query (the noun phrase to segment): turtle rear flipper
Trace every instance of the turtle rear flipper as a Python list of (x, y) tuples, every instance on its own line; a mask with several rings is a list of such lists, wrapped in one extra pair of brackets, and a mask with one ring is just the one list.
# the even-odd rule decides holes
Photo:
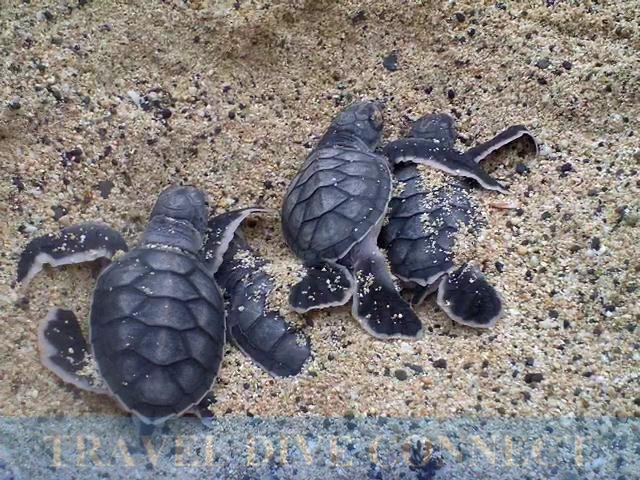
[(466, 264), (449, 274), (440, 282), (437, 298), (437, 303), (452, 320), (465, 325), (478, 328), (488, 328), (494, 325), (502, 313), (502, 300), (493, 286), (489, 284), (483, 274), (476, 267)]
[(469, 156), (456, 151), (442, 148), (430, 141), (417, 138), (406, 138), (392, 142), (385, 148), (385, 152), (391, 164), (397, 164), (409, 162), (419, 164), (424, 164), (440, 170), (452, 175), (466, 177), (474, 179), (485, 189), (498, 191), (502, 193), (508, 192), (501, 184), (488, 174)]
[(102, 258), (110, 259), (118, 250), (127, 251), (127, 245), (120, 233), (105, 224), (90, 222), (67, 227), (55, 234), (50, 234), (33, 239), (26, 247), (19, 260), (17, 272), (17, 280), (25, 285), (47, 264), (58, 266), (92, 261)]
[[(304, 364), (310, 356), (310, 343), (308, 338), (294, 331), (278, 313), (273, 311), (263, 311), (256, 317), (257, 311), (251, 311), (245, 307), (244, 311), (234, 315), (230, 314), (229, 318), (230, 326), (230, 334), (239, 349), (265, 370), (275, 376), (291, 376), (299, 374)], [(231, 325), (232, 321), (239, 323)]]
[(522, 125), (516, 125), (507, 128), (488, 141), (471, 148), (464, 153), (464, 156), (475, 163), (478, 163), (492, 153), (513, 142), (523, 137), (529, 138), (533, 143), (537, 155), (538, 151), (538, 147), (536, 139), (526, 127)]
[(354, 281), (352, 275), (346, 267), (332, 262), (325, 262), (307, 268), (307, 275), (292, 287), (289, 297), (289, 301), (293, 310), (299, 313), (304, 313), (311, 310), (344, 305), (352, 297), (354, 290)]
[(82, 389), (102, 394), (108, 394), (107, 388), (101, 384), (100, 380), (90, 375), (91, 355), (88, 345), (75, 315), (72, 311), (56, 308), (51, 310), (45, 318), (41, 320), (38, 332), (38, 339), (41, 360), (43, 364), (64, 381)]
[(309, 339), (294, 331), (277, 310), (269, 306), (269, 296), (275, 287), (273, 280), (263, 268), (266, 263), (264, 259), (255, 256), (241, 234), (237, 233), (230, 244), (217, 274), (216, 278), (224, 290), (230, 306), (227, 316), (228, 333), (241, 351), (251, 358), (254, 362), (274, 376), (290, 376), (298, 374), (311, 353)]
[(411, 304), (416, 306), (421, 304), (426, 298), (437, 291), (440, 283), (442, 280), (442, 276), (429, 285), (425, 286), (418, 285), (413, 289), (411, 297)]
[(379, 338), (400, 337), (414, 338), (420, 336), (422, 329), (422, 323), (410, 306), (400, 295), (396, 289), (383, 257), (377, 247), (371, 254), (358, 258), (355, 263), (356, 291), (354, 295), (352, 312), (366, 330), (374, 336)]

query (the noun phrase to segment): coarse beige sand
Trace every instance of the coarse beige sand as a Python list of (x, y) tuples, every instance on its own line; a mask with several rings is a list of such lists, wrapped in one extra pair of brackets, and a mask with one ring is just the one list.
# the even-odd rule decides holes
[[(636, 1), (405, 1), (178, 1), (153, 2), (0, 0), (0, 241), (0, 415), (118, 414), (113, 400), (67, 387), (39, 363), (36, 338), (37, 323), (53, 305), (69, 306), (86, 318), (93, 281), (91, 268), (73, 267), (42, 272), (24, 292), (14, 282), (19, 252), (31, 238), (79, 221), (102, 220), (122, 230), (132, 244), (140, 234), (159, 190), (177, 181), (205, 189), (217, 211), (256, 204), (278, 209), (286, 187), (336, 111), (353, 100), (366, 98), (386, 101), (386, 140), (403, 134), (410, 120), (428, 112), (451, 112), (456, 118), (465, 147), (487, 139), (511, 124), (526, 124), (541, 142), (541, 155), (534, 158), (524, 146), (496, 155), (486, 162), (487, 169), (511, 188), (508, 197), (489, 192), (473, 192), (486, 204), (512, 205), (512, 210), (487, 206), (488, 228), (475, 259), (505, 298), (507, 313), (491, 331), (478, 331), (455, 325), (430, 300), (419, 310), (427, 333), (421, 341), (378, 341), (366, 334), (344, 308), (299, 317), (280, 304), (283, 312), (311, 336), (315, 357), (300, 377), (276, 381), (229, 346), (215, 391), (217, 415), (559, 416), (572, 415), (640, 415), (639, 287), (640, 41), (639, 12)], [(277, 217), (262, 216), (245, 230), (254, 247), (272, 261), (280, 282), (292, 281), (301, 264), (285, 249)], [(387, 71), (381, 60), (392, 52), (398, 53), (398, 71)], [(516, 164), (523, 163), (530, 171), (516, 174)]]

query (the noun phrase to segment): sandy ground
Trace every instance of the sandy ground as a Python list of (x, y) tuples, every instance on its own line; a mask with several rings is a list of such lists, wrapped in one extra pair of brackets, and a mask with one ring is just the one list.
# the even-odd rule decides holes
[[(52, 305), (68, 305), (86, 317), (93, 282), (90, 269), (76, 267), (44, 272), (23, 292), (15, 286), (15, 266), (20, 251), (31, 238), (83, 220), (103, 220), (122, 230), (131, 243), (140, 235), (157, 193), (172, 182), (192, 183), (205, 190), (218, 211), (255, 204), (278, 208), (285, 188), (337, 109), (358, 98), (386, 100), (386, 139), (405, 132), (409, 120), (433, 111), (455, 114), (465, 144), (470, 146), (517, 122), (528, 125), (541, 142), (541, 155), (535, 158), (522, 146), (489, 159), (487, 169), (511, 187), (509, 198), (477, 192), (485, 200), (511, 201), (517, 209), (490, 209), (489, 233), (475, 259), (503, 294), (508, 314), (491, 331), (476, 331), (452, 324), (430, 301), (419, 312), (428, 330), (421, 341), (377, 341), (368, 335), (341, 309), (301, 316), (286, 314), (311, 336), (315, 357), (300, 377), (275, 381), (230, 347), (216, 387), (216, 415), (560, 416), (569, 415), (640, 415), (638, 319), (640, 119), (640, 29), (636, 2), (536, 2), (325, 1), (149, 2), (0, 0), (0, 215), (0, 311), (0, 415), (117, 414), (113, 401), (66, 386), (38, 363), (36, 324)], [(264, 217), (247, 230), (254, 246), (278, 264), (284, 279), (300, 265), (284, 247), (277, 218)], [(396, 51), (398, 70), (386, 70), (382, 60)]]

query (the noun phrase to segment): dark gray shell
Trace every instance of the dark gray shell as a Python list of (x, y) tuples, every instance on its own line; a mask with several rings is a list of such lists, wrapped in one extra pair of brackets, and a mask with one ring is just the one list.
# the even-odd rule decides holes
[(217, 286), (198, 259), (172, 250), (140, 248), (128, 253), (108, 267), (99, 277), (94, 294), (90, 317), (91, 341), (99, 370), (114, 395), (130, 410), (146, 418), (164, 418), (179, 414), (200, 400), (212, 386), (221, 362), (225, 340), (225, 321), (223, 300)]
[(370, 152), (338, 147), (317, 149), (308, 158), (286, 193), (282, 210), (282, 224), (286, 242), (295, 253), (308, 264), (321, 260), (339, 260), (374, 227), (383, 217), (390, 197), (392, 181), (390, 172), (385, 158)]
[(452, 250), (456, 234), (462, 225), (470, 225), (478, 221), (478, 212), (469, 194), (464, 180), (457, 177), (451, 177), (447, 184), (435, 190), (427, 191), (420, 183), (420, 173), (414, 164), (396, 167), (395, 175), (398, 181), (404, 183), (404, 189), (390, 200), (388, 222), (383, 228), (380, 237), (382, 245), (386, 248), (393, 273), (406, 281), (411, 281), (423, 286), (428, 286), (454, 266)]

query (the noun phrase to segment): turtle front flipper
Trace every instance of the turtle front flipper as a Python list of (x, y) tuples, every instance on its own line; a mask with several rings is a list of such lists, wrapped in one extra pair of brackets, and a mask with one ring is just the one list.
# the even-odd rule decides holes
[(269, 305), (270, 296), (275, 287), (274, 281), (264, 269), (266, 261), (260, 257), (256, 256), (239, 231), (230, 243), (221, 265), (216, 275), (216, 279), (224, 291), (228, 302), (227, 331), (239, 349), (265, 370), (275, 376), (290, 376), (298, 374), (311, 354), (309, 339), (293, 329), (278, 312), (277, 308)]
[(516, 125), (507, 128), (488, 141), (467, 150), (463, 155), (471, 162), (478, 163), (494, 152), (523, 137), (528, 138), (531, 140), (534, 146), (536, 155), (538, 152), (538, 145), (536, 139), (528, 129), (522, 125)]
[(17, 280), (25, 285), (47, 264), (57, 266), (93, 261), (102, 258), (110, 259), (118, 251), (127, 251), (127, 245), (121, 234), (107, 225), (99, 223), (85, 223), (66, 227), (57, 233), (45, 235), (34, 239), (28, 243), (19, 260), (17, 272)]
[(306, 275), (292, 287), (289, 297), (289, 302), (293, 310), (299, 313), (305, 313), (311, 310), (344, 305), (352, 296), (354, 292), (354, 281), (352, 275), (346, 267), (332, 262), (323, 262), (307, 268)]
[(506, 189), (497, 181), (488, 174), (476, 163), (472, 157), (445, 147), (439, 147), (437, 143), (419, 138), (407, 138), (393, 141), (385, 148), (384, 152), (392, 165), (408, 163), (424, 164), (440, 170), (452, 175), (466, 177), (474, 179), (485, 189), (498, 191), (506, 194)]
[(56, 308), (51, 310), (45, 318), (41, 320), (38, 332), (38, 341), (41, 360), (43, 364), (65, 382), (72, 384), (79, 388), (97, 393), (104, 394), (109, 393), (92, 368), (93, 360), (87, 342), (82, 332), (76, 316), (72, 311)]
[(493, 286), (489, 284), (483, 274), (477, 268), (470, 264), (465, 264), (442, 279), (438, 288), (437, 303), (452, 320), (465, 325), (478, 328), (488, 328), (494, 325), (502, 313), (502, 300)]

